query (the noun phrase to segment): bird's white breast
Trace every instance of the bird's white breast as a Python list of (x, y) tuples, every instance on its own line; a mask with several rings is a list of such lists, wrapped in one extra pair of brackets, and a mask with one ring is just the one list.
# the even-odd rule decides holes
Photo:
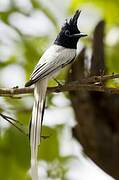
[[(62, 63), (62, 61), (66, 62), (66, 61), (71, 59), (71, 60), (75, 57), (76, 53), (76, 49), (72, 49), (61, 47), (63, 46), (55, 45), (55, 44), (53, 45), (47, 49), (43, 55), (40, 59), (38, 63), (39, 65), (39, 63), (41, 64), (45, 62), (51, 63), (55, 61), (59, 64)], [(59, 63), (58, 62), (59, 60)]]

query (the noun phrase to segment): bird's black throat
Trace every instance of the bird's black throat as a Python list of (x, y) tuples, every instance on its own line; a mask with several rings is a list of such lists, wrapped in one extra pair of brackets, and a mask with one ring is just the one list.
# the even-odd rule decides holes
[(66, 34), (62, 33), (62, 35), (60, 32), (59, 34), (54, 42), (54, 44), (56, 44), (66, 48), (75, 49), (77, 49), (77, 43), (79, 38), (69, 37), (64, 35)]

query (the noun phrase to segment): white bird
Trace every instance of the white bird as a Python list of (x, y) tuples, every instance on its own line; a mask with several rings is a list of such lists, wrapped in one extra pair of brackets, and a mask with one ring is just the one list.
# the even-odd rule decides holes
[(37, 162), (38, 146), (40, 143), (41, 132), (43, 116), (44, 106), (46, 93), (48, 82), (48, 80), (52, 78), (64, 67), (74, 61), (74, 60), (76, 56), (77, 43), (79, 39), (80, 38), (86, 36), (86, 34), (81, 33), (78, 28), (77, 25), (77, 21), (81, 11), (77, 10), (74, 16), (68, 21), (70, 22), (66, 21), (53, 44), (48, 48), (40, 59), (30, 77), (30, 79), (25, 85), (26, 87), (30, 86), (34, 84), (34, 103), (32, 112), (32, 116), (30, 124), (30, 137), (31, 157), (31, 175), (33, 180), (38, 180), (38, 169)]

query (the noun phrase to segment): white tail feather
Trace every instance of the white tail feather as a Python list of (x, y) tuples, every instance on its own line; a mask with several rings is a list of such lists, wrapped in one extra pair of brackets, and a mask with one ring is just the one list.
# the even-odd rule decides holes
[(41, 128), (42, 114), (44, 103), (47, 87), (47, 79), (36, 83), (34, 89), (34, 103), (32, 113), (31, 127), (30, 132), (30, 138), (31, 154), (31, 172), (32, 180), (38, 180), (38, 169), (37, 160), (38, 146), (40, 143)]

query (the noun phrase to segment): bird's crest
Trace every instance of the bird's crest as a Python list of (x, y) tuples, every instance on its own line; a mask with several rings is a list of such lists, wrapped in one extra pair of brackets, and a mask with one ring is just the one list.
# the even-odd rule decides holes
[(80, 33), (79, 28), (78, 30), (77, 22), (81, 12), (80, 10), (77, 10), (72, 18), (70, 18), (69, 22), (66, 18), (64, 25), (62, 26), (62, 30), (68, 29), (73, 32), (72, 33), (72, 34), (75, 33)]

